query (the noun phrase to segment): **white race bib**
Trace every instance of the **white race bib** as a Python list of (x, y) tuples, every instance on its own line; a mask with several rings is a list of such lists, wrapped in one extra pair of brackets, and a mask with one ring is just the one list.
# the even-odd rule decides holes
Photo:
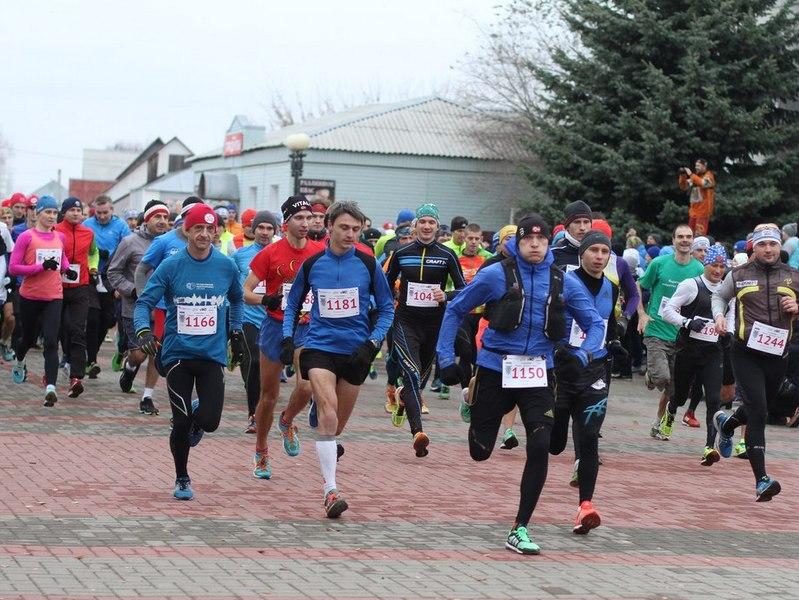
[(62, 273), (61, 278), (62, 278), (62, 282), (67, 283), (78, 283), (80, 279), (80, 271), (81, 267), (80, 263), (70, 264), (70, 269), (74, 271), (77, 275), (74, 280), (70, 280), (66, 277), (64, 273)]
[[(572, 322), (572, 324), (569, 341), (569, 345), (576, 347), (581, 347), (586, 338), (586, 334), (579, 326), (575, 318)], [(606, 318), (603, 322), (604, 327), (602, 341), (604, 342), (607, 336), (608, 321)]]
[(704, 326), (703, 329), (698, 332), (690, 331), (689, 336), (691, 338), (703, 341), (712, 342), (717, 342), (720, 337), (713, 321), (707, 321)]
[(177, 305), (177, 330), (179, 334), (192, 335), (214, 335), (217, 331), (217, 306), (203, 306)]
[(326, 318), (342, 318), (346, 317), (357, 316), (360, 310), (359, 303), (359, 290), (356, 286), (352, 288), (332, 289), (318, 289), (319, 312), (321, 317)]
[(657, 313), (659, 317), (663, 318), (663, 312), (666, 305), (669, 301), (671, 297), (662, 297)]
[(783, 329), (771, 326), (755, 321), (752, 326), (749, 338), (747, 343), (747, 347), (763, 352), (780, 356), (782, 355), (786, 347), (789, 333), (788, 329)]
[(547, 371), (546, 362), (543, 357), (535, 357), (516, 355), (508, 355), (503, 358), (502, 371), (502, 388), (524, 388), (547, 387)]
[(253, 288), (252, 292), (257, 294), (264, 295), (267, 293), (266, 290), (266, 283), (265, 281), (261, 281)]
[[(282, 287), (282, 291), (281, 310), (285, 310), (287, 303), (287, 299), (292, 287), (293, 283), (283, 283)], [(310, 288), (304, 300), (301, 308), (301, 312), (306, 313), (310, 312), (313, 302), (313, 294)]]
[(407, 282), (407, 288), (406, 305), (416, 307), (438, 307), (439, 303), (434, 297), (434, 290), (441, 290), (440, 285), (436, 284), (429, 284), (414, 282)]
[(56, 260), (60, 270), (60, 264), (62, 253), (62, 249), (36, 249), (36, 264), (43, 264), (44, 261), (52, 258)]

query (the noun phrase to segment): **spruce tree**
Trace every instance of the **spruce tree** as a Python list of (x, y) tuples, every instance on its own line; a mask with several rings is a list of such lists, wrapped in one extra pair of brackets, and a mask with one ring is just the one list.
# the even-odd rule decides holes
[(533, 184), (557, 209), (578, 198), (606, 214), (618, 225), (636, 225), (664, 230), (687, 220), (688, 198), (677, 186), (677, 168), (692, 165), (697, 157), (707, 158), (717, 179), (716, 206), (709, 233), (724, 239), (740, 236), (760, 221), (786, 222), (799, 216), (799, 114), (789, 107), (799, 96), (799, 21), (788, 5), (772, 1), (722, 0), (711, 3), (687, 0), (563, 0), (564, 20), (580, 42), (580, 48), (554, 50), (552, 57), (554, 68), (530, 67), (545, 89), (539, 135), (528, 142), (542, 163), (527, 173)]

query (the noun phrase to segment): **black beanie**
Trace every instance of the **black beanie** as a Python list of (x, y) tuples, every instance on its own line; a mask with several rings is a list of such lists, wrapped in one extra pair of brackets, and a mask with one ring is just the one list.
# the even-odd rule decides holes
[(525, 236), (533, 234), (540, 234), (547, 238), (550, 238), (550, 231), (549, 226), (539, 214), (535, 213), (530, 213), (521, 219), (517, 226), (516, 237), (517, 244)]
[(64, 200), (61, 207), (61, 213), (64, 214), (68, 210), (74, 207), (79, 207), (77, 208), (83, 209), (83, 205), (80, 199), (76, 197), (72, 196)]
[(586, 218), (592, 221), (592, 212), (590, 207), (583, 201), (576, 201), (566, 205), (564, 212), (564, 219), (563, 224), (566, 228), (570, 223), (579, 218)]
[(305, 195), (299, 194), (290, 197), (282, 204), (281, 211), (284, 222), (288, 221), (291, 217), (299, 212), (304, 211), (313, 212), (311, 204)]
[(592, 245), (601, 244), (611, 248), (611, 241), (606, 234), (596, 230), (591, 230), (584, 237), (580, 244), (578, 252), (579, 256), (582, 256), (585, 251)]

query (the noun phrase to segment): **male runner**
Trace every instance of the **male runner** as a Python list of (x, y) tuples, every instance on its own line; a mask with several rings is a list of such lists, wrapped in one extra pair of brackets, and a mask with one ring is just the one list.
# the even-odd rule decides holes
[[(305, 260), (289, 293), (283, 324), (283, 336), (281, 354), (284, 364), (291, 364), (295, 353), (294, 331), (306, 294), (311, 291), (315, 300), (311, 308), (311, 323), (299, 361), (301, 374), (310, 380), (317, 407), (318, 421), (316, 449), (324, 482), (324, 506), (327, 517), (336, 518), (349, 506), (339, 491), (336, 482), (337, 447), (335, 437), (341, 434), (352, 412), (361, 386), (391, 324), (394, 313), (392, 295), (384, 274), (373, 257), (355, 248), (365, 217), (354, 202), (336, 202), (328, 210), (329, 244), (325, 251)], [(377, 307), (376, 323), (372, 325), (369, 314), (371, 296)]]

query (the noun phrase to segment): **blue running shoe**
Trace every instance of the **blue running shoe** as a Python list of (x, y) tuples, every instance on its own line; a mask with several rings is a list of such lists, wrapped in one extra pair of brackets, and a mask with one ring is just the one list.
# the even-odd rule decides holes
[(764, 476), (756, 483), (756, 502), (765, 502), (770, 501), (772, 497), (780, 493), (781, 487), (778, 481), (768, 476)]
[(25, 363), (17, 361), (12, 367), (12, 379), (14, 383), (20, 384), (26, 381), (27, 377), (27, 368)]
[(297, 426), (293, 425), (289, 425), (284, 422), (282, 412), (277, 422), (283, 441), (283, 449), (286, 454), (291, 457), (299, 456), (301, 449)]
[[(192, 421), (192, 423), (189, 434), (190, 447), (194, 447), (198, 445), (202, 438), (204, 433), (204, 431), (199, 425)], [(195, 398), (192, 402), (192, 415), (196, 414), (199, 408), (199, 399)]]
[(177, 477), (175, 482), (174, 497), (179, 500), (191, 500), (193, 497), (193, 492), (190, 478), (186, 476), (187, 477)]
[(717, 431), (716, 446), (722, 457), (727, 458), (731, 457), (733, 446), (733, 440), (732, 436), (725, 436), (722, 432), (722, 427), (729, 417), (721, 409), (714, 414), (713, 421)]
[(309, 411), (308, 416), (309, 426), (314, 429), (318, 427), (318, 420), (317, 409), (315, 400), (311, 399)]
[(255, 478), (266, 479), (271, 479), (271, 467), (269, 461), (267, 452), (258, 452), (256, 451), (254, 455), (254, 462), (253, 475)]

